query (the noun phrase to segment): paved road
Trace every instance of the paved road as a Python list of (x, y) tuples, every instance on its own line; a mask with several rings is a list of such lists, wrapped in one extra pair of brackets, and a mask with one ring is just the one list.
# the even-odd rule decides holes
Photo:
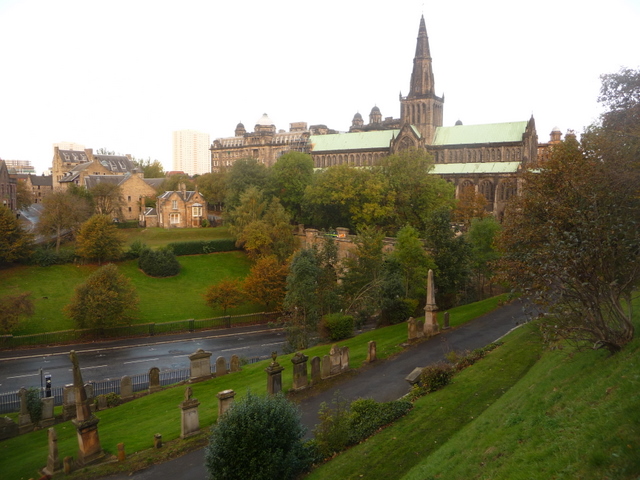
[[(498, 339), (515, 327), (529, 319), (524, 311), (522, 302), (516, 301), (508, 305), (455, 329), (447, 331), (426, 341), (411, 347), (393, 358), (373, 364), (360, 370), (356, 375), (346, 377), (342, 382), (337, 382), (330, 388), (300, 402), (303, 423), (307, 426), (309, 433), (318, 422), (318, 413), (321, 402), (331, 403), (336, 391), (340, 392), (341, 396), (348, 400), (360, 398), (372, 398), (378, 401), (388, 401), (400, 398), (409, 391), (409, 384), (403, 379), (416, 367), (422, 367), (441, 360), (447, 352), (453, 350), (458, 351), (479, 348)], [(108, 477), (104, 480), (124, 480), (128, 479), (143, 480), (173, 480), (177, 479), (206, 480), (208, 476), (204, 466), (204, 448), (173, 460), (130, 475), (117, 475)]]
[(85, 381), (97, 381), (144, 373), (154, 366), (162, 371), (189, 368), (188, 356), (199, 348), (212, 352), (214, 361), (218, 356), (224, 356), (228, 361), (233, 354), (246, 358), (261, 357), (267, 358), (273, 350), (283, 351), (284, 335), (280, 329), (270, 329), (265, 326), (253, 326), (200, 332), (188, 334), (161, 336), (99, 342), (76, 345), (57, 346), (22, 350), (0, 351), (0, 393), (13, 392), (22, 387), (40, 387), (40, 371), (42, 367), (42, 375), (51, 374), (54, 387), (72, 383), (73, 377), (68, 353), (73, 349), (77, 352)]

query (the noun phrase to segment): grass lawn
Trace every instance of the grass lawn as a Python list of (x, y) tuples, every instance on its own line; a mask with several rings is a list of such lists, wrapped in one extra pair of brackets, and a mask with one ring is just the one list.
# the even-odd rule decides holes
[[(184, 388), (179, 386), (145, 396), (112, 409), (96, 412), (100, 419), (99, 432), (102, 446), (108, 453), (116, 454), (116, 444), (124, 441), (127, 454), (151, 448), (154, 434), (161, 433), (165, 442), (179, 437), (180, 417), (179, 403), (183, 400)], [(192, 385), (194, 397), (200, 401), (199, 414), (201, 428), (205, 429), (215, 421), (217, 416), (217, 393), (226, 389), (233, 389), (237, 394), (236, 400), (247, 393), (248, 389), (257, 394), (266, 394), (266, 381), (264, 369), (271, 360), (267, 360), (256, 364), (243, 366), (243, 371)], [(25, 479), (36, 476), (36, 470), (46, 465), (47, 451), (47, 430), (40, 430), (0, 442), (0, 470), (2, 478)], [(369, 340), (377, 341), (377, 354), (380, 359), (386, 358), (402, 350), (401, 344), (407, 340), (407, 326), (403, 323), (367, 332), (339, 343), (350, 347), (350, 360), (352, 368), (359, 368), (366, 358)], [(70, 421), (56, 425), (60, 458), (67, 456), (77, 456), (77, 440), (75, 430)], [(290, 355), (278, 357), (278, 361), (286, 368), (283, 378), (283, 388), (285, 392), (292, 387)], [(303, 352), (310, 357), (327, 355), (330, 345), (319, 345)], [(477, 310), (478, 304), (455, 308), (450, 312), (465, 316), (465, 310)], [(494, 308), (492, 301), (480, 302), (482, 314)], [(132, 468), (126, 464), (122, 468)]]
[[(117, 263), (120, 271), (130, 278), (138, 293), (140, 300), (139, 318), (135, 323), (161, 322), (214, 317), (224, 315), (221, 309), (212, 309), (206, 305), (202, 296), (208, 286), (228, 277), (243, 278), (249, 273), (250, 263), (245, 254), (239, 251), (231, 252), (177, 257), (183, 269), (177, 276), (168, 278), (158, 278), (148, 277), (138, 269), (136, 260)], [(13, 334), (20, 335), (63, 330), (75, 328), (73, 322), (65, 316), (62, 310), (70, 301), (76, 286), (84, 281), (99, 266), (93, 265), (79, 266), (69, 264), (46, 267), (30, 266), (21, 266), (0, 270), (0, 296), (30, 291), (36, 307), (35, 315), (20, 324)], [(249, 313), (264, 310), (260, 305), (245, 305), (226, 313), (236, 314)], [(214, 230), (212, 229), (192, 229), (196, 230)]]
[(144, 228), (120, 229), (119, 231), (125, 239), (125, 245), (129, 245), (135, 241), (140, 240), (150, 247), (159, 247), (164, 246), (171, 242), (221, 239), (232, 238), (228, 231), (228, 227), (216, 227), (214, 228), (190, 228), (184, 229)]

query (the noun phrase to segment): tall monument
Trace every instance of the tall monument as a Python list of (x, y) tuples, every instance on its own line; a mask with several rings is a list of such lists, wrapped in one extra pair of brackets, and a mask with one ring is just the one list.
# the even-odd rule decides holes
[(437, 314), (438, 308), (436, 304), (435, 297), (434, 277), (433, 270), (430, 269), (428, 273), (427, 294), (425, 309), (425, 313), (424, 332), (425, 336), (432, 335), (439, 331), (439, 327), (437, 320)]

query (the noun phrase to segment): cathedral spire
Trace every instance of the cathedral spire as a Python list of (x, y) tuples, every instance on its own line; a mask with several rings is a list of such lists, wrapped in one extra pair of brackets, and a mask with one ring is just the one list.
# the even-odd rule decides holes
[(432, 69), (431, 58), (427, 32), (424, 16), (421, 17), (415, 55), (409, 95), (409, 98), (427, 95), (434, 95), (434, 79)]

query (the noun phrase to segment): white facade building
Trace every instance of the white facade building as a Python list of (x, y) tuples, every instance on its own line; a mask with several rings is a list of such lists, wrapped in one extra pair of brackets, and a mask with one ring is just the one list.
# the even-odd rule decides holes
[(210, 138), (209, 134), (191, 130), (173, 131), (173, 170), (178, 171), (182, 171), (190, 175), (209, 173), (211, 169)]

